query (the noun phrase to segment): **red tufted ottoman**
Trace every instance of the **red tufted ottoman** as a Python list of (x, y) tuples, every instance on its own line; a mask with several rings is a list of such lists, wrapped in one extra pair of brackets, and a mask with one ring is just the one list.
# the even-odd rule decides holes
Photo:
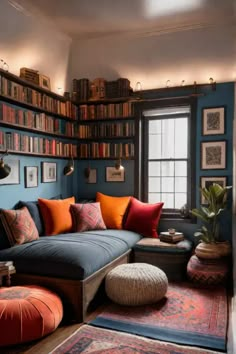
[(42, 337), (54, 331), (62, 320), (63, 312), (62, 301), (58, 296), (49, 290), (38, 286), (31, 285), (29, 286), (17, 286), (4, 288), (0, 288), (0, 346), (12, 345), (34, 340)]

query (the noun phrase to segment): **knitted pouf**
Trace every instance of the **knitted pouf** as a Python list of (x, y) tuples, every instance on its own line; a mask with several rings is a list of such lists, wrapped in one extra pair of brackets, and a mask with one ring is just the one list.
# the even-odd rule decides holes
[(106, 277), (105, 282), (106, 293), (111, 300), (122, 305), (129, 305), (134, 306), (138, 305), (151, 304), (156, 302), (164, 297), (167, 291), (168, 281), (166, 274), (162, 270), (155, 266), (144, 263), (132, 263), (130, 264), (123, 264), (118, 266), (109, 272)]
[(210, 284), (219, 284), (226, 280), (228, 273), (228, 265), (226, 260), (222, 259), (205, 259), (199, 258), (194, 254), (190, 259), (187, 266), (187, 274), (189, 279), (195, 283), (212, 285)]
[(62, 302), (58, 296), (49, 290), (38, 286), (16, 286), (4, 288), (0, 288), (0, 346), (3, 346), (16, 344), (34, 340), (42, 337), (54, 331), (62, 320), (63, 311)]

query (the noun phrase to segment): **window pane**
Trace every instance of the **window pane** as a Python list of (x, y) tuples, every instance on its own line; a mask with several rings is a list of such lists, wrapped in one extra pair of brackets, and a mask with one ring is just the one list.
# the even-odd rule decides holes
[(187, 190), (187, 178), (185, 177), (176, 177), (175, 180), (175, 192), (179, 193), (180, 192), (185, 192), (186, 194)]
[(160, 135), (161, 133), (161, 120), (150, 120), (149, 123), (149, 135), (158, 134)]
[(175, 207), (176, 209), (180, 209), (183, 205), (187, 203), (187, 194), (185, 193), (177, 193), (175, 196)]
[(187, 162), (185, 161), (179, 161), (177, 162), (176, 160), (175, 165), (175, 175), (178, 176), (187, 176)]
[(149, 193), (148, 196), (148, 202), (151, 203), (156, 203), (161, 202), (161, 194), (159, 193)]
[(161, 176), (174, 176), (174, 162), (172, 161), (165, 161), (161, 162)]
[(157, 159), (161, 158), (161, 140), (160, 136), (154, 135), (150, 135), (149, 138), (149, 159)]
[(149, 177), (149, 192), (160, 192), (160, 178), (158, 177)]
[(163, 131), (162, 142), (162, 158), (174, 158), (174, 127), (175, 129), (174, 119), (165, 119), (167, 120), (162, 120), (162, 127)]
[(176, 119), (175, 130), (175, 140), (174, 138), (175, 144), (175, 158), (187, 158), (187, 146), (188, 148), (187, 139), (187, 118), (179, 118), (181, 119)]
[(167, 208), (172, 209), (174, 208), (174, 194), (172, 193), (162, 193), (161, 197), (161, 201), (164, 202), (163, 208)]
[(174, 178), (172, 177), (166, 177), (161, 179), (161, 188), (162, 192), (174, 192)]
[(160, 167), (161, 163), (159, 162), (149, 162), (148, 167), (149, 165), (149, 176), (160, 176)]

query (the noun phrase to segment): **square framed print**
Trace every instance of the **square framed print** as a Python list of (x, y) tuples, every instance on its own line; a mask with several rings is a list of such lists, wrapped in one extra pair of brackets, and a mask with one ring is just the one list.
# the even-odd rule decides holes
[(44, 75), (40, 74), (39, 77), (39, 86), (40, 86), (45, 89), (49, 90), (51, 89), (50, 82), (50, 78)]
[(20, 184), (20, 160), (8, 158), (4, 158), (4, 162), (5, 166), (7, 163), (11, 169), (10, 174), (6, 177), (2, 179), (0, 179), (0, 185), (7, 185), (16, 184)]
[(125, 172), (124, 168), (117, 169), (114, 167), (106, 167), (106, 182), (124, 182), (125, 180)]
[(217, 135), (224, 134), (225, 132), (225, 107), (217, 107), (213, 108), (203, 108), (202, 119), (202, 135)]
[(43, 162), (41, 163), (42, 173), (42, 183), (47, 183), (56, 182), (57, 180), (57, 166), (56, 162)]
[(25, 166), (24, 169), (25, 184), (25, 188), (33, 188), (38, 186), (38, 167), (36, 166)]
[(87, 179), (86, 180), (87, 183), (92, 184), (96, 184), (97, 182), (97, 169), (93, 168), (91, 168), (89, 172), (89, 175)]
[[(214, 184), (214, 183), (218, 184), (223, 187), (226, 187), (227, 183), (227, 177), (223, 176), (213, 176), (215, 177), (202, 176), (201, 179), (201, 188), (210, 188), (208, 187)], [(206, 204), (206, 201), (203, 195), (201, 195), (201, 204)]]
[(226, 167), (226, 141), (212, 141), (208, 142), (201, 142), (201, 169), (225, 169)]

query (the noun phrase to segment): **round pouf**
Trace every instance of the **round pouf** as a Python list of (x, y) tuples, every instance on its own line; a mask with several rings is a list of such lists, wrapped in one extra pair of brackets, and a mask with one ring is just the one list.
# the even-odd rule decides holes
[(118, 266), (109, 272), (106, 277), (105, 282), (106, 293), (111, 300), (119, 304), (124, 305), (136, 306), (137, 305), (151, 304), (156, 302), (164, 297), (167, 291), (168, 281), (166, 274), (159, 268), (149, 264), (143, 263), (132, 263), (130, 264), (123, 264)]
[(16, 286), (4, 288), (0, 288), (0, 345), (3, 346), (17, 344), (38, 339), (54, 331), (62, 320), (63, 312), (62, 301), (58, 296), (49, 290), (38, 286)]
[(187, 272), (188, 278), (192, 281), (196, 283), (203, 284), (219, 284), (226, 280), (228, 273), (228, 265), (226, 261), (222, 259), (205, 259), (199, 258), (194, 254), (190, 259), (187, 266)]

